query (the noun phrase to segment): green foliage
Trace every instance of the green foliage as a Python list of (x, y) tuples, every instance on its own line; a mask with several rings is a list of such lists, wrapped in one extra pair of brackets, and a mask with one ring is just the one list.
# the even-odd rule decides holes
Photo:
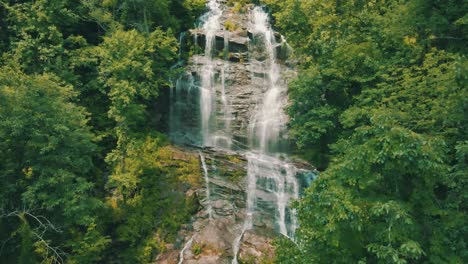
[[(127, 145), (126, 156), (122, 163), (115, 167), (114, 172), (110, 178), (107, 186), (112, 194), (108, 199), (108, 203), (113, 209), (113, 220), (116, 224), (115, 232), (119, 250), (119, 257), (125, 262), (151, 263), (158, 251), (162, 242), (167, 240), (171, 241), (181, 225), (189, 219), (194, 207), (191, 201), (185, 198), (183, 183), (187, 181), (199, 183), (201, 175), (197, 157), (188, 156), (169, 146), (159, 137), (149, 137), (144, 140), (134, 140)], [(184, 158), (178, 161), (177, 157)]]
[[(205, 10), (206, 6), (206, 0), (183, 0), (183, 4), (184, 8), (188, 11), (188, 19), (189, 17), (191, 21), (195, 21)], [(191, 26), (191, 24), (187, 24), (188, 28), (192, 27)]]
[(244, 6), (252, 2), (250, 1), (252, 0), (228, 0), (227, 3), (228, 6), (236, 6), (238, 4), (242, 6)]
[(233, 8), (231, 10), (235, 13), (244, 13), (249, 9), (245, 8), (253, 1), (249, 0), (228, 0), (227, 3), (228, 7), (229, 6)]
[(203, 244), (194, 243), (192, 246), (191, 250), (195, 256), (197, 256), (201, 254), (203, 250), (204, 246)]
[[(171, 163), (171, 169), (160, 169), (164, 164), (141, 165), (134, 151), (156, 127), (161, 127), (160, 117), (164, 109), (158, 102), (158, 95), (169, 86), (170, 68), (177, 58), (177, 43), (174, 36), (192, 25), (198, 15), (204, 10), (205, 0), (122, 1), (118, 0), (100, 1), (92, 0), (72, 1), (41, 0), (37, 1), (0, 1), (0, 117), (0, 178), (3, 184), (0, 194), (0, 235), (4, 244), (0, 253), (0, 263), (28, 262), (105, 263), (112, 261), (148, 262), (184, 221), (192, 207), (193, 201), (184, 199), (184, 188), (190, 184), (199, 185), (198, 160), (190, 159), (189, 163), (172, 161), (171, 153), (175, 153), (158, 140), (159, 155)], [(129, 199), (115, 208), (113, 202), (104, 203), (117, 189)], [(164, 213), (159, 210), (172, 204), (175, 210)], [(149, 170), (143, 174), (129, 169), (138, 167)], [(123, 190), (128, 186), (134, 188), (132, 193)], [(158, 176), (161, 181), (148, 182)], [(115, 184), (115, 188), (104, 189), (108, 185)], [(113, 214), (127, 218), (110, 218)], [(168, 194), (163, 187), (173, 188)], [(140, 223), (147, 228), (137, 230)], [(152, 235), (159, 229), (160, 235)]]
[[(162, 136), (152, 130), (161, 125), (160, 117), (163, 110), (157, 98), (167, 87), (177, 55), (176, 34), (190, 27), (205, 7), (205, 0), (167, 0), (139, 1), (131, 0), (40, 1), (0, 1), (0, 18), (0, 168), (0, 235), (3, 244), (0, 256), (1, 263), (52, 263), (57, 261), (71, 263), (148, 263), (171, 241), (182, 223), (186, 222), (196, 206), (184, 193), (189, 186), (200, 186), (201, 178), (198, 159), (167, 144)], [(297, 204), (301, 226), (297, 234), (297, 244), (285, 239), (277, 241), (276, 263), (468, 263), (466, 246), (467, 222), (468, 142), (466, 37), (468, 33), (465, 0), (440, 1), (402, 0), (331, 1), (263, 0), (271, 9), (277, 26), (294, 48), (299, 65), (299, 76), (290, 86), (291, 135), (300, 153), (324, 171)], [(227, 1), (233, 10), (241, 12), (250, 1)], [(221, 172), (237, 182), (241, 175), (233, 171)], [(235, 30), (234, 23), (227, 22), (226, 29)]]
[[(77, 106), (70, 101), (76, 96), (70, 86), (65, 85), (56, 76), (49, 74), (28, 76), (16, 68), (2, 67), (0, 75), (0, 97), (2, 101), (0, 112), (0, 154), (3, 161), (0, 174), (4, 187), (0, 193), (2, 209), (8, 213), (23, 207), (34, 209), (50, 222), (63, 227), (67, 231), (50, 237), (53, 243), (59, 243), (79, 237), (86, 237), (90, 233), (81, 230), (93, 225), (98, 221), (99, 211), (103, 209), (103, 204), (96, 198), (92, 196), (93, 189), (91, 169), (93, 152), (96, 148), (94, 137), (86, 123), (87, 119), (86, 113), (82, 107)], [(89, 258), (100, 259), (101, 250), (85, 253)], [(66, 246), (72, 250), (79, 244), (71, 242)], [(104, 239), (100, 230), (96, 230), (95, 237)], [(85, 257), (78, 253), (70, 257)]]
[(235, 31), (239, 28), (238, 27), (235, 23), (230, 20), (226, 20), (224, 24), (225, 29), (226, 29), (231, 32)]
[(263, 0), (273, 10), (277, 28), (281, 29), (296, 52), (300, 65), (299, 77), (290, 85), (291, 134), (301, 154), (324, 171), (297, 205), (300, 221), (296, 245), (284, 240), (278, 241), (277, 263), (324, 263), (331, 260), (335, 263), (462, 263), (468, 260), (465, 238), (468, 230), (461, 223), (468, 221), (466, 211), (466, 192), (459, 188), (467, 181), (468, 169), (459, 162), (466, 163), (465, 148), (467, 126), (466, 49), (462, 44), (467, 29), (462, 10), (468, 6), (462, 1), (357, 1), (291, 1)]
[(20, 264), (37, 263), (37, 262), (34, 250), (34, 236), (32, 231), (24, 215), (23, 214), (20, 218), (21, 222), (19, 229), (17, 231), (20, 237), (21, 241), (20, 250), (20, 254), (18, 258), (18, 263)]
[(169, 70), (168, 70), (176, 55), (176, 39), (158, 29), (146, 37), (135, 30), (128, 31), (118, 30), (114, 32), (109, 37), (105, 37), (103, 42), (98, 51), (100, 55), (99, 75), (110, 101), (110, 106), (108, 114), (117, 124), (116, 132), (118, 140), (122, 139), (131, 132), (141, 130), (140, 126), (145, 123), (147, 117), (145, 113), (146, 108), (152, 104), (157, 96), (160, 88), (164, 88), (168, 86)]
[(117, 21), (122, 24), (126, 28), (134, 28), (142, 32), (148, 33), (153, 31), (160, 26), (165, 30), (171, 29), (178, 32), (185, 30), (192, 26), (193, 21), (204, 11), (206, 0), (157, 0), (147, 1), (125, 0), (112, 0), (102, 1), (88, 0), (83, 3), (89, 8), (88, 13), (91, 19), (98, 22), (99, 24), (108, 29), (114, 26), (112, 21)]

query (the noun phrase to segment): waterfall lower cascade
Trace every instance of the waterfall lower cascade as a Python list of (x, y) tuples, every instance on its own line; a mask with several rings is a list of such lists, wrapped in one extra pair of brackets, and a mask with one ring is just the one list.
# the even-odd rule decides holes
[(212, 217), (212, 208), (211, 201), (210, 188), (208, 171), (204, 156), (203, 155), (201, 151), (199, 153), (200, 159), (202, 166), (205, 183), (206, 203), (207, 212), (210, 220)]
[(184, 246), (181, 251), (179, 255), (179, 260), (178, 264), (182, 264), (184, 260), (184, 255), (185, 251), (191, 247), (192, 246), (193, 238), (194, 237), (191, 237)]
[[(288, 118), (284, 111), (287, 101), (287, 75), (293, 75), (294, 71), (286, 63), (290, 49), (282, 36), (272, 30), (267, 13), (260, 7), (246, 5), (240, 13), (226, 6), (223, 1), (209, 0), (207, 4), (208, 11), (201, 18), (199, 27), (190, 31), (193, 49), (186, 73), (180, 76), (171, 92), (172, 107), (170, 120), (171, 136), (176, 143), (196, 145), (202, 147), (198, 154), (201, 162), (205, 184), (204, 199), (201, 203), (204, 209), (193, 224), (194, 228), (189, 242), (207, 245), (218, 250), (210, 250), (198, 257), (197, 263), (238, 263), (238, 259), (249, 258), (249, 254), (258, 255), (272, 254), (271, 234), (276, 233), (293, 239), (298, 224), (294, 208), (290, 208), (290, 201), (299, 198), (301, 190), (315, 175), (309, 166), (291, 159), (288, 155), (289, 147), (286, 126)], [(188, 250), (187, 245), (180, 253), (179, 263), (183, 262), (182, 254)]]

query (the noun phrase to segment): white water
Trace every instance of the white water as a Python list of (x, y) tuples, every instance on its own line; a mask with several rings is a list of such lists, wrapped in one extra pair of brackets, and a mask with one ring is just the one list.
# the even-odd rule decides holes
[(214, 81), (216, 66), (215, 62), (213, 59), (213, 51), (216, 44), (216, 34), (220, 29), (220, 24), (219, 19), (222, 14), (222, 11), (217, 0), (210, 0), (207, 4), (209, 11), (205, 15), (206, 19), (203, 24), (202, 29), (205, 35), (206, 40), (201, 72), (200, 108), (202, 141), (204, 145), (213, 146), (213, 141), (211, 135), (210, 125), (213, 109), (215, 109), (215, 79)]
[[(276, 41), (275, 34), (270, 25), (268, 15), (261, 8), (257, 7), (250, 12), (250, 21), (249, 30), (253, 36), (248, 64), (252, 73), (252, 87), (260, 87), (263, 95), (258, 101), (248, 123), (247, 128), (249, 147), (245, 153), (248, 162), (247, 166), (246, 205), (244, 222), (233, 242), (233, 250), (234, 258), (232, 263), (237, 264), (240, 247), (244, 236), (247, 231), (253, 228), (262, 216), (274, 217), (274, 226), (278, 233), (293, 238), (298, 225), (295, 210), (289, 207), (290, 200), (299, 198), (299, 184), (296, 177), (298, 170), (293, 163), (289, 162), (283, 148), (286, 141), (283, 137), (286, 131), (287, 117), (284, 111), (287, 100), (287, 88), (282, 79), (280, 65), (277, 61), (276, 49), (280, 45)], [(231, 121), (236, 118), (230, 108), (232, 96), (232, 92), (226, 82), (229, 71), (230, 64), (226, 61), (229, 48), (229, 32), (224, 30), (220, 22), (224, 7), (219, 4), (217, 0), (209, 0), (207, 4), (208, 11), (201, 19), (203, 24), (199, 29), (206, 38), (205, 48), (203, 56), (195, 56), (196, 73), (200, 78), (200, 87), (196, 87), (196, 75), (192, 78), (187, 78), (186, 85), (198, 88), (199, 94), (199, 114), (200, 134), (202, 138), (202, 145), (213, 147), (217, 149), (232, 149), (232, 140)], [(210, 178), (203, 153), (199, 152), (204, 175), (206, 194), (204, 205), (211, 220), (213, 214), (210, 190)], [(213, 55), (218, 52), (216, 48), (216, 36), (224, 36), (224, 61)], [(190, 90), (181, 97), (178, 93), (180, 89), (176, 89), (174, 96), (183, 104), (190, 105), (187, 100), (197, 98), (189, 96)], [(176, 116), (180, 115), (177, 106), (173, 111)], [(259, 76), (263, 76), (263, 81), (258, 77), (253, 78), (255, 73)], [(175, 126), (184, 126), (179, 123)]]
[(178, 264), (182, 264), (184, 260), (184, 254), (186, 250), (190, 247), (193, 241), (193, 235), (187, 242), (184, 246), (180, 253), (179, 254), (179, 260)]
[(297, 170), (294, 166), (281, 159), (279, 153), (275, 153), (280, 147), (281, 133), (285, 130), (287, 119), (283, 109), (286, 103), (284, 100), (287, 87), (281, 84), (280, 67), (276, 61), (276, 44), (274, 33), (270, 26), (268, 16), (260, 7), (255, 7), (251, 15), (252, 22), (251, 29), (257, 44), (262, 43), (268, 56), (265, 61), (252, 61), (253, 67), (261, 69), (266, 73), (264, 83), (267, 87), (263, 100), (256, 108), (249, 125), (249, 137), (252, 151), (247, 153), (248, 165), (247, 206), (247, 215), (240, 235), (235, 239), (233, 247), (234, 258), (232, 264), (238, 264), (237, 257), (243, 235), (248, 230), (252, 228), (256, 205), (257, 196), (260, 188), (275, 194), (276, 198), (276, 224), (280, 233), (289, 237), (293, 237), (297, 224), (295, 210), (287, 210), (289, 200), (299, 198), (299, 184), (295, 176)]
[(250, 122), (249, 127), (250, 138), (252, 147), (264, 153), (271, 151), (278, 145), (280, 134), (285, 128), (287, 118), (283, 110), (286, 102), (284, 101), (287, 88), (285, 85), (281, 85), (281, 69), (276, 60), (276, 48), (279, 44), (276, 43), (274, 33), (269, 23), (268, 14), (259, 7), (256, 7), (252, 12), (252, 29), (254, 37), (257, 41), (262, 44), (264, 49), (268, 56), (266, 60), (261, 62), (255, 61), (253, 63), (257, 69), (261, 69), (266, 72), (264, 82), (268, 88), (261, 103), (257, 105), (257, 108)]
[(240, 247), (240, 243), (245, 232), (253, 227), (253, 215), (255, 211), (255, 200), (256, 196), (255, 195), (257, 187), (257, 180), (255, 176), (258, 172), (259, 167), (254, 165), (252, 157), (251, 158), (252, 153), (248, 153), (247, 156), (248, 160), (247, 175), (247, 187), (246, 216), (240, 235), (236, 238), (233, 244), (233, 248), (234, 258), (231, 264), (238, 264), (238, 254)]
[(210, 186), (208, 170), (206, 164), (205, 159), (201, 151), (200, 150), (199, 154), (202, 165), (203, 170), (204, 174), (205, 185), (206, 195), (206, 202), (204, 202), (208, 205), (206, 206), (209, 219), (212, 219), (212, 206), (211, 201)]
[[(285, 103), (282, 94), (286, 93), (287, 87), (281, 83), (280, 67), (276, 60), (276, 51), (277, 43), (269, 22), (268, 14), (259, 7), (255, 7), (252, 13), (252, 26), (254, 36), (264, 43), (265, 50), (268, 54), (268, 58), (266, 61), (266, 76), (268, 88), (261, 104), (257, 106), (257, 110), (251, 123), (250, 136), (252, 146), (259, 153), (248, 155), (250, 165), (258, 168), (252, 171), (256, 179), (269, 179), (273, 181), (276, 188), (275, 192), (277, 197), (276, 201), (277, 213), (277, 223), (280, 233), (286, 236), (292, 236), (294, 232), (295, 227), (289, 227), (289, 232), (286, 216), (286, 208), (290, 199), (299, 197), (299, 192), (298, 183), (295, 177), (295, 166), (279, 159), (279, 155), (273, 153), (277, 150), (281, 140), (280, 135), (285, 130), (287, 119), (283, 109)], [(295, 216), (291, 215), (291, 222), (295, 223)]]

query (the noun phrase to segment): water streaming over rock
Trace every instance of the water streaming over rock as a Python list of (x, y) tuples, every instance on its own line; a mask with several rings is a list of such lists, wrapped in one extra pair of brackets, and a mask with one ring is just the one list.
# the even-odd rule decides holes
[[(175, 142), (188, 143), (210, 148), (210, 152), (220, 155), (226, 151), (243, 156), (246, 168), (243, 179), (238, 183), (225, 180), (226, 176), (230, 172), (212, 165), (216, 158), (210, 157), (211, 169), (209, 168), (203, 152), (199, 152), (205, 183), (206, 200), (202, 203), (211, 223), (219, 227), (220, 223), (234, 223), (224, 229), (232, 234), (232, 240), (224, 243), (231, 243), (232, 263), (236, 264), (247, 232), (258, 227), (271, 228), (283, 235), (292, 238), (298, 225), (295, 210), (289, 207), (290, 200), (299, 198), (303, 182), (311, 178), (306, 169), (297, 167), (295, 162), (291, 161), (288, 155), (288, 143), (286, 126), (288, 119), (284, 111), (287, 101), (287, 83), (284, 75), (293, 72), (283, 61), (291, 51), (285, 43), (285, 39), (271, 28), (268, 15), (261, 7), (250, 7), (246, 15), (237, 15), (229, 12), (221, 1), (209, 0), (207, 4), (208, 12), (202, 17), (200, 26), (192, 31), (194, 46), (200, 46), (203, 53), (193, 55), (187, 67), (187, 73), (182, 75), (175, 84), (175, 88), (171, 95), (173, 106), (171, 110), (171, 136)], [(223, 25), (231, 18), (236, 18), (239, 29), (230, 33)], [(244, 194), (243, 205), (236, 197), (238, 187)], [(225, 163), (229, 164), (243, 162), (238, 158), (229, 158)], [(303, 175), (302, 183), (298, 181), (298, 175)], [(227, 221), (215, 221), (226, 217)], [(194, 239), (202, 239), (203, 233)], [(230, 200), (231, 204), (225, 205)]]
[(205, 159), (201, 151), (199, 153), (200, 159), (202, 166), (205, 183), (205, 188), (206, 198), (205, 205), (206, 203), (207, 212), (210, 220), (212, 217), (212, 208), (210, 190), (210, 183), (207, 166), (205, 160)]
[(179, 256), (179, 260), (178, 264), (182, 264), (184, 260), (184, 255), (185, 251), (191, 247), (193, 240), (193, 235), (187, 242), (184, 246), (180, 252)]
[(244, 232), (252, 227), (253, 215), (255, 211), (257, 199), (262, 199), (258, 192), (272, 193), (276, 202), (276, 218), (277, 228), (282, 235), (293, 237), (297, 223), (295, 211), (287, 209), (288, 201), (299, 197), (299, 184), (295, 176), (295, 167), (287, 162), (280, 159), (281, 155), (277, 153), (281, 148), (282, 134), (285, 130), (287, 119), (283, 109), (285, 105), (287, 88), (281, 81), (280, 67), (276, 60), (276, 49), (278, 45), (268, 20), (268, 14), (259, 7), (255, 7), (251, 14), (251, 28), (253, 35), (254, 45), (262, 51), (258, 55), (266, 53), (266, 57), (261, 61), (253, 59), (252, 65), (263, 70), (264, 74), (264, 83), (266, 91), (262, 101), (257, 104), (249, 126), (249, 138), (251, 151), (247, 153), (248, 165), (247, 214), (242, 232), (234, 243), (234, 257), (233, 264), (237, 264), (238, 245)]
[[(254, 46), (261, 51), (252, 52), (254, 57), (252, 65), (260, 69), (264, 74), (264, 83), (266, 91), (262, 101), (258, 103), (249, 125), (249, 136), (251, 143), (251, 147), (259, 150), (264, 153), (275, 151), (280, 144), (280, 135), (285, 129), (287, 118), (283, 110), (287, 99), (286, 95), (287, 89), (286, 85), (281, 82), (281, 69), (276, 59), (276, 49), (278, 45), (276, 42), (274, 33), (270, 26), (267, 13), (263, 11), (259, 6), (253, 9), (251, 16), (252, 21), (251, 25), (253, 36)], [(257, 60), (254, 56), (262, 58), (264, 60)], [(267, 58), (263, 58), (265, 54)]]

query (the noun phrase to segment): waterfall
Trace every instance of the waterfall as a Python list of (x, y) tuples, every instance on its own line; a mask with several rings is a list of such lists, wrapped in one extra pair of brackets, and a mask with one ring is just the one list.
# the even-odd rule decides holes
[(247, 213), (241, 234), (236, 239), (233, 247), (234, 255), (233, 264), (238, 264), (237, 257), (241, 241), (245, 231), (252, 228), (258, 190), (257, 185), (263, 185), (263, 189), (268, 190), (276, 195), (276, 221), (279, 232), (283, 235), (293, 238), (297, 223), (295, 210), (289, 210), (287, 206), (290, 199), (297, 199), (299, 195), (299, 184), (295, 176), (296, 172), (294, 166), (280, 159), (281, 155), (277, 152), (281, 146), (281, 141), (280, 137), (286, 127), (287, 118), (283, 110), (287, 89), (286, 85), (281, 84), (280, 68), (276, 60), (276, 49), (277, 45), (274, 34), (270, 26), (268, 16), (259, 6), (252, 10), (252, 29), (255, 45), (262, 45), (268, 56), (264, 61), (254, 61), (256, 69), (261, 69), (265, 72), (264, 79), (266, 91), (262, 101), (257, 106), (249, 125), (249, 137), (251, 149), (247, 154), (248, 165), (247, 176), (248, 180), (247, 191)]
[(179, 254), (179, 260), (178, 264), (182, 264), (184, 260), (184, 254), (186, 250), (190, 247), (193, 241), (193, 235), (187, 242), (184, 246)]
[(205, 35), (205, 42), (204, 57), (202, 62), (201, 77), (200, 108), (202, 143), (209, 146), (213, 145), (211, 134), (210, 122), (212, 117), (212, 114), (215, 103), (215, 82), (214, 78), (216, 67), (216, 63), (213, 59), (213, 52), (216, 38), (216, 34), (220, 29), (219, 19), (222, 13), (219, 3), (215, 0), (211, 0), (207, 3), (209, 10), (206, 16), (206, 21), (204, 21), (202, 28)]
[[(287, 86), (281, 83), (280, 67), (276, 60), (276, 49), (277, 45), (274, 33), (269, 23), (268, 14), (259, 7), (255, 7), (252, 12), (252, 29), (254, 37), (258, 45), (263, 44), (264, 49), (268, 56), (266, 60), (262, 62), (265, 68), (265, 76), (267, 88), (263, 100), (257, 106), (250, 125), (249, 134), (251, 145), (253, 151), (247, 156), (249, 164), (249, 168), (254, 168), (248, 170), (249, 178), (254, 178), (258, 181), (262, 181), (266, 183), (273, 183), (271, 191), (276, 194), (277, 224), (280, 233), (286, 236), (293, 236), (296, 223), (294, 211), (286, 209), (290, 198), (296, 199), (299, 195), (299, 185), (295, 176), (295, 166), (281, 159), (281, 154), (276, 152), (280, 149), (282, 139), (280, 137), (286, 127), (287, 118), (283, 110), (286, 103), (286, 98)], [(256, 195), (256, 192), (248, 192), (248, 195)], [(248, 202), (256, 199), (248, 197)]]
[(253, 227), (253, 216), (255, 209), (255, 197), (257, 181), (256, 176), (258, 172), (259, 167), (255, 165), (252, 161), (253, 160), (252, 153), (247, 153), (248, 162), (247, 175), (247, 186), (246, 193), (247, 191), (246, 212), (246, 217), (240, 234), (235, 240), (233, 244), (233, 250), (234, 258), (231, 264), (238, 264), (238, 254), (240, 247), (240, 243), (245, 232)]
[[(297, 179), (298, 175), (309, 171), (297, 168), (288, 155), (287, 124), (288, 118), (284, 110), (287, 103), (287, 85), (281, 73), (288, 69), (278, 58), (290, 52), (284, 38), (272, 30), (268, 15), (261, 7), (248, 8), (241, 25), (242, 34), (227, 31), (223, 25), (232, 15), (222, 1), (209, 0), (207, 4), (208, 11), (200, 18), (201, 25), (192, 32), (196, 45), (204, 46), (204, 53), (193, 55), (186, 74), (181, 76), (176, 83), (176, 89), (172, 96), (176, 98), (175, 107), (171, 111), (174, 120), (186, 120), (174, 124), (171, 133), (175, 141), (191, 137), (186, 134), (199, 135), (199, 141), (188, 140), (188, 143), (209, 147), (213, 151), (228, 150), (244, 156), (247, 161), (245, 180), (239, 185), (245, 186), (245, 209), (241, 207), (238, 213), (228, 216), (234, 218), (235, 224), (232, 228), (232, 263), (237, 264), (242, 243), (248, 231), (259, 226), (274, 228), (276, 232), (292, 239), (298, 226), (295, 209), (289, 208), (290, 201), (299, 198), (301, 186)], [(227, 200), (227, 194), (215, 191), (220, 181), (228, 180), (215, 173), (209, 175), (204, 154), (201, 150), (199, 154), (205, 183), (206, 197), (203, 205), (209, 216), (209, 223), (218, 224), (217, 220), (226, 216), (216, 215), (212, 208), (219, 199)], [(314, 179), (308, 176), (304, 181)], [(197, 42), (204, 38), (204, 43)], [(190, 130), (194, 133), (184, 133)], [(210, 179), (212, 187), (210, 192)]]
[(280, 67), (276, 60), (276, 48), (279, 44), (276, 43), (274, 33), (269, 24), (268, 14), (259, 7), (256, 7), (252, 12), (252, 29), (256, 45), (262, 45), (268, 56), (265, 61), (254, 61), (258, 65), (257, 67), (265, 71), (265, 82), (267, 89), (263, 101), (258, 105), (250, 123), (249, 135), (252, 147), (264, 153), (269, 151), (278, 146), (280, 133), (284, 130), (287, 120), (286, 116), (283, 110), (285, 103), (283, 99), (287, 98), (281, 95), (286, 93), (287, 89), (286, 85), (281, 85), (280, 80), (281, 80)]
[(208, 170), (206, 164), (205, 159), (201, 151), (200, 150), (199, 154), (201, 162), (204, 175), (205, 184), (206, 194), (206, 198), (207, 210), (209, 218), (210, 219), (212, 219), (212, 208), (211, 201), (209, 177)]

